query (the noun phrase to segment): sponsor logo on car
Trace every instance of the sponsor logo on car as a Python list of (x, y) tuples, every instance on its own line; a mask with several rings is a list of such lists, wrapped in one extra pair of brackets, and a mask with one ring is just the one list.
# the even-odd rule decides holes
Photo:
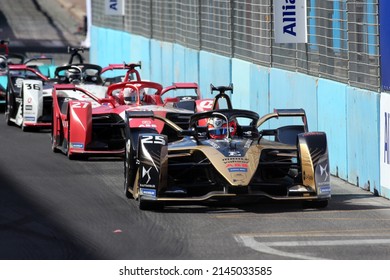
[(249, 159), (248, 158), (240, 157), (228, 157), (230, 158), (225, 158), (224, 157), (223, 162), (227, 164), (230, 163), (244, 163), (248, 164), (249, 163)]
[(323, 166), (323, 165), (320, 164), (319, 167), (320, 165), (320, 173), (323, 178), (324, 176), (324, 181), (327, 181), (329, 176), (327, 169), (328, 165), (327, 164)]
[(227, 168), (229, 172), (247, 172), (248, 168), (248, 164), (246, 163), (228, 163), (227, 165), (226, 163), (226, 168)]
[(145, 169), (144, 165), (142, 168), (142, 177), (143, 179), (146, 175), (147, 177), (146, 185), (147, 184), (148, 184), (151, 179), (150, 172), (150, 171), (152, 167), (150, 167), (147, 169)]
[(35, 117), (31, 116), (25, 116), (24, 119), (24, 121), (35, 121)]
[(140, 194), (143, 195), (149, 196), (156, 197), (156, 191), (157, 190), (153, 189), (140, 188)]
[(73, 144), (71, 141), (70, 146), (72, 148), (82, 149), (84, 148), (84, 144), (82, 143), (73, 142)]
[(322, 194), (326, 193), (330, 193), (331, 191), (331, 187), (329, 186), (323, 186), (321, 187), (320, 188), (320, 193)]
[(25, 110), (32, 110), (33, 108), (33, 106), (31, 105), (26, 105), (25, 108)]

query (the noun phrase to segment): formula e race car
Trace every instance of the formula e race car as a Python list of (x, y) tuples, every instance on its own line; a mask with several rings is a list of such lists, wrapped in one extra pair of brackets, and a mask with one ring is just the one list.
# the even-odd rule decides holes
[[(80, 85), (68, 84), (55, 84), (52, 92), (53, 106), (52, 147), (53, 152), (62, 151), (71, 159), (79, 157), (98, 156), (123, 156), (125, 147), (125, 111), (152, 111), (157, 115), (166, 118), (179, 127), (187, 127), (193, 111), (171, 106), (166, 106), (161, 102), (159, 93), (163, 90), (161, 85), (153, 82), (137, 81), (136, 83), (126, 82), (110, 85), (107, 91), (107, 97), (101, 98), (90, 92)], [(130, 124), (135, 127), (152, 128), (160, 133), (165, 133), (166, 125), (162, 122), (151, 122), (147, 120), (136, 119)], [(116, 100), (114, 96), (120, 99), (119, 95), (125, 96), (123, 103)]]
[[(126, 111), (126, 122), (131, 125), (126, 126), (126, 149), (124, 163), (124, 193), (129, 198), (134, 198), (138, 203), (140, 209), (159, 209), (168, 203), (198, 203), (220, 199), (228, 199), (241, 196), (266, 197), (278, 200), (299, 200), (318, 208), (326, 207), (331, 196), (327, 142), (325, 132), (308, 132), (305, 111), (301, 109), (291, 109), (277, 110), (262, 117), (253, 111), (233, 109), (226, 91), (232, 91), (232, 87), (211, 87), (219, 92), (213, 102), (218, 105), (224, 100), (230, 106), (209, 111), (196, 113), (191, 116), (187, 129), (181, 128), (166, 118), (157, 115), (152, 111)], [(132, 126), (131, 122), (137, 119), (149, 119), (150, 123), (163, 122), (172, 130), (169, 134), (160, 133), (152, 128)], [(274, 128), (268, 127), (279, 119), (283, 119), (282, 125)], [(179, 139), (169, 137), (176, 133)], [(260, 128), (266, 126), (265, 130)], [(295, 124), (299, 120), (300, 124)]]
[[(25, 64), (7, 64), (6, 69), (0, 78), (4, 88), (5, 88), (5, 117), (8, 125), (12, 125), (14, 124), (22, 128), (23, 131), (33, 128), (46, 128), (51, 126), (52, 110), (52, 100), (51, 93), (45, 92), (45, 88), (51, 88), (52, 84), (49, 78), (41, 73), (38, 66), (40, 58), (36, 58), (32, 64), (32, 62)], [(47, 60), (46, 58), (42, 58), (42, 60)]]
[[(208, 99), (199, 99), (200, 95), (197, 83), (175, 83), (171, 86), (165, 88), (159, 83), (148, 81), (136, 80), (134, 81), (118, 83), (109, 86), (107, 92), (107, 96), (114, 99), (117, 106), (126, 106), (126, 109), (120, 113), (121, 117), (125, 120), (125, 111), (153, 111), (155, 115), (164, 117), (172, 122), (176, 125), (182, 128), (187, 128), (191, 116), (194, 112), (198, 112), (210, 110), (212, 101)], [(136, 127), (147, 127), (155, 129), (160, 133), (168, 133), (173, 132), (162, 122), (158, 121), (152, 122), (148, 119), (133, 119), (129, 125)], [(176, 133), (169, 136), (176, 139)], [(171, 97), (164, 98), (165, 95), (172, 96), (177, 96), (173, 98)], [(179, 91), (181, 95), (178, 98), (176, 91)]]
[(213, 109), (213, 99), (208, 98), (204, 99), (202, 98), (198, 84), (189, 82), (178, 82), (174, 83), (170, 86), (163, 88), (162, 84), (143, 80), (137, 79), (126, 82), (118, 83), (114, 86), (111, 86), (107, 92), (107, 96), (112, 96), (118, 104), (123, 105), (125, 104), (134, 106), (147, 105), (155, 105), (160, 107), (171, 108), (183, 109), (193, 111), (191, 112), (207, 111)]
[(53, 104), (53, 111), (52, 134), (51, 139), (53, 152), (64, 152), (71, 160), (82, 155), (108, 155), (119, 156), (123, 155), (124, 147), (124, 136), (123, 132), (124, 126), (124, 121), (118, 113), (125, 108), (116, 107), (113, 98), (100, 98), (85, 89), (72, 84), (55, 84), (52, 92)]
[(8, 79), (7, 75), (8, 71), (8, 65), (6, 56), (0, 55), (0, 106), (4, 106), (5, 105), (6, 93), (6, 88), (8, 83)]
[(102, 67), (95, 64), (84, 63), (80, 64), (74, 64), (59, 66), (55, 69), (55, 77), (54, 79), (57, 84), (75, 84), (85, 89), (90, 92), (94, 93), (98, 98), (105, 98), (106, 96), (107, 86), (103, 86), (103, 81), (101, 77)]
[[(109, 66), (103, 68), (99, 65), (86, 63), (81, 59), (79, 63), (74, 63), (57, 67), (55, 71), (55, 78), (56, 82), (61, 84), (68, 83), (76, 84), (81, 87), (93, 93), (100, 98), (105, 98), (106, 96), (108, 86), (117, 83), (136, 81), (141, 81), (140, 74), (136, 68), (141, 67), (140, 63), (109, 64)], [(74, 56), (79, 54), (75, 49), (72, 54)], [(74, 62), (71, 58), (69, 62)]]
[(125, 64), (127, 63), (119, 64), (110, 64), (102, 69), (101, 75), (103, 80), (103, 85), (109, 86), (109, 85), (117, 83), (135, 81), (141, 81), (141, 78), (139, 72), (136, 68), (141, 68), (141, 62), (137, 62), (139, 63), (131, 63)]
[[(42, 128), (51, 128), (52, 123), (52, 91), (54, 84), (74, 83), (93, 93), (99, 98), (103, 98), (106, 96), (107, 86), (103, 86), (103, 82), (101, 77), (102, 67), (94, 64), (84, 63), (84, 60), (79, 53), (81, 49), (69, 48), (71, 55), (68, 65), (55, 67), (51, 58), (47, 57), (43, 57), (24, 59), (22, 64), (9, 63), (9, 58), (5, 56), (1, 60), (5, 64), (4, 71), (0, 71), (0, 103), (5, 102), (5, 113), (7, 124), (11, 125), (14, 124), (21, 127), (23, 131)], [(50, 78), (50, 70), (55, 68), (53, 78)], [(73, 60), (78, 59), (78, 63)]]

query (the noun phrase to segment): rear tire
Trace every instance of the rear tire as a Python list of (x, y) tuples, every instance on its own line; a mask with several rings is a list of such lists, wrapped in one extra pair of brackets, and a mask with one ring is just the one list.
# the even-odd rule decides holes
[(7, 125), (10, 126), (12, 125), (12, 123), (10, 119), (10, 113), (8, 108), (6, 104), (5, 115), (5, 120)]

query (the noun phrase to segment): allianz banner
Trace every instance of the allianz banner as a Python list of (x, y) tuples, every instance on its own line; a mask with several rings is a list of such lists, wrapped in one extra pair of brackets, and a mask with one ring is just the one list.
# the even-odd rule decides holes
[(111, 15), (124, 16), (125, 14), (125, 7), (124, 9), (125, 0), (105, 0), (105, 14), (107, 15)]
[(390, 94), (386, 93), (381, 93), (380, 110), (380, 184), (382, 188), (390, 189)]
[(274, 6), (274, 29), (275, 43), (307, 43), (307, 7), (306, 0), (273, 0)]

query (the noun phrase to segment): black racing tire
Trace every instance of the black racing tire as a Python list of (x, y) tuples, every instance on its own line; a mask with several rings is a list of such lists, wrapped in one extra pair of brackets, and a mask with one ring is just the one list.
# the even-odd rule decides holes
[(9, 126), (13, 125), (13, 124), (10, 119), (10, 113), (7, 105), (6, 104), (5, 115), (5, 120), (7, 125)]
[(9, 98), (10, 98), (8, 92), (6, 95), (5, 112), (4, 110), (5, 114), (5, 120), (7, 125), (10, 126), (13, 124), (10, 119), (10, 114), (9, 103), (10, 105)]
[(68, 135), (66, 151), (66, 156), (67, 156), (69, 160), (75, 160), (79, 158), (81, 156), (77, 154), (70, 154), (69, 152), (69, 148), (70, 132), (70, 120), (68, 123)]
[(127, 198), (132, 199), (134, 198), (133, 194), (128, 190), (134, 185), (135, 175), (136, 175), (135, 162), (134, 156), (135, 152), (131, 146), (129, 152), (125, 151), (124, 160), (124, 193)]
[(59, 153), (60, 151), (57, 147), (52, 144), (52, 152), (55, 153)]
[(60, 151), (54, 144), (54, 136), (52, 131), (51, 138), (51, 148), (54, 153), (59, 153)]

